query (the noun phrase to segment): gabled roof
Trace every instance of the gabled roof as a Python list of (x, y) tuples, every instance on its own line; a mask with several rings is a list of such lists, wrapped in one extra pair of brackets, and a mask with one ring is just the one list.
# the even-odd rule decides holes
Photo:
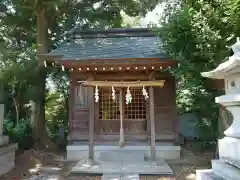
[(160, 38), (156, 36), (154, 32), (150, 29), (146, 28), (130, 28), (126, 29), (122, 28), (115, 29), (108, 29), (104, 30), (96, 29), (86, 30), (74, 29), (68, 32), (72, 38), (71, 42), (66, 43), (61, 45), (45, 56), (59, 56), (62, 58), (59, 60), (76, 60), (99, 59), (113, 59), (136, 58), (156, 58), (167, 59), (167, 57), (163, 50), (162, 45)]

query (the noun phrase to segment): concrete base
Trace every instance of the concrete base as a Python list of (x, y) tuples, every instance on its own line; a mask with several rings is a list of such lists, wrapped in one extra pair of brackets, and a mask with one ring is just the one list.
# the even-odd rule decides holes
[(13, 167), (14, 169), (15, 163), (15, 151), (17, 148), (18, 147), (17, 144), (11, 144), (7, 146), (5, 146), (0, 148), (0, 176), (6, 173), (12, 169)]
[(218, 142), (219, 146), (219, 156), (221, 160), (226, 160), (226, 162), (227, 162), (239, 168), (240, 168), (240, 139), (229, 137), (224, 137), (224, 138), (219, 140)]
[(199, 170), (197, 170), (197, 176), (198, 180), (204, 180), (204, 178), (203, 177), (213, 175), (221, 177), (222, 179), (231, 180), (239, 180), (240, 178), (240, 155), (239, 157), (240, 151), (240, 139), (231, 137), (223, 137), (225, 138), (219, 140), (218, 142), (219, 148), (219, 160), (212, 160), (212, 173), (203, 172)]
[(239, 180), (240, 178), (240, 169), (237, 168), (224, 162), (225, 161), (217, 160), (212, 160), (212, 171), (216, 174), (224, 179), (229, 180)]
[(7, 145), (9, 142), (9, 136), (0, 136), (0, 147)]
[(237, 168), (221, 160), (212, 160), (212, 169), (210, 170), (198, 170), (196, 171), (197, 175), (197, 180), (239, 180), (240, 178), (240, 169)]
[[(141, 152), (142, 153), (143, 152), (146, 158), (150, 157), (150, 146), (139, 145), (125, 146), (124, 148), (119, 148), (119, 146), (109, 145), (96, 145), (94, 148), (94, 154), (96, 159), (100, 159), (100, 154), (103, 152), (119, 151), (121, 149), (121, 151)], [(181, 146), (168, 145), (157, 145), (156, 148), (156, 154), (157, 158), (168, 159), (179, 159), (180, 157)], [(88, 145), (70, 145), (68, 146), (67, 147), (67, 160), (72, 161), (77, 161), (88, 157)]]

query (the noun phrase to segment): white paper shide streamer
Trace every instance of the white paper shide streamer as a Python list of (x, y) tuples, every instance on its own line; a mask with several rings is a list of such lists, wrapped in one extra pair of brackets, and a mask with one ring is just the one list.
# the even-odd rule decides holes
[(142, 93), (145, 98), (146, 101), (149, 97), (147, 92), (144, 86), (143, 85), (142, 92)]
[(95, 102), (98, 102), (99, 100), (99, 95), (98, 86), (96, 84), (95, 89)]
[(112, 87), (112, 100), (115, 101), (116, 99), (115, 90), (113, 86)]
[(127, 89), (126, 100), (126, 104), (130, 104), (132, 101), (132, 97), (129, 86)]

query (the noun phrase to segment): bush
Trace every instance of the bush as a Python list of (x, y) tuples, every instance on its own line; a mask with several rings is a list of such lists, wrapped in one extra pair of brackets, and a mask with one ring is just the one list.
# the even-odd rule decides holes
[(29, 149), (33, 147), (32, 130), (30, 125), (30, 121), (28, 120), (23, 120), (25, 119), (20, 120), (18, 124), (14, 126), (13, 120), (8, 119), (4, 119), (4, 134), (8, 135), (11, 143), (18, 143), (19, 148), (22, 149)]

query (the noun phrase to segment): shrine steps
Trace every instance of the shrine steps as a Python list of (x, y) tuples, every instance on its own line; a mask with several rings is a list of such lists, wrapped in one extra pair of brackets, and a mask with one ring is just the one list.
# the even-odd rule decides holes
[[(99, 158), (102, 152), (103, 153), (112, 152), (122, 150), (120, 151), (127, 152), (133, 152), (138, 153), (136, 152), (142, 153), (144, 154), (144, 158), (146, 158), (150, 157), (150, 146), (148, 145), (130, 145), (126, 146), (123, 148), (119, 148), (119, 146), (117, 145), (95, 145), (94, 148), (94, 152), (95, 158)], [(156, 144), (156, 154), (157, 158), (160, 158), (168, 160), (169, 159), (179, 159), (180, 155), (181, 147), (172, 145), (171, 143), (169, 144), (163, 143), (165, 144)], [(72, 161), (77, 161), (88, 157), (88, 145), (80, 145), (76, 144), (74, 145), (68, 145), (67, 148), (67, 160)]]

